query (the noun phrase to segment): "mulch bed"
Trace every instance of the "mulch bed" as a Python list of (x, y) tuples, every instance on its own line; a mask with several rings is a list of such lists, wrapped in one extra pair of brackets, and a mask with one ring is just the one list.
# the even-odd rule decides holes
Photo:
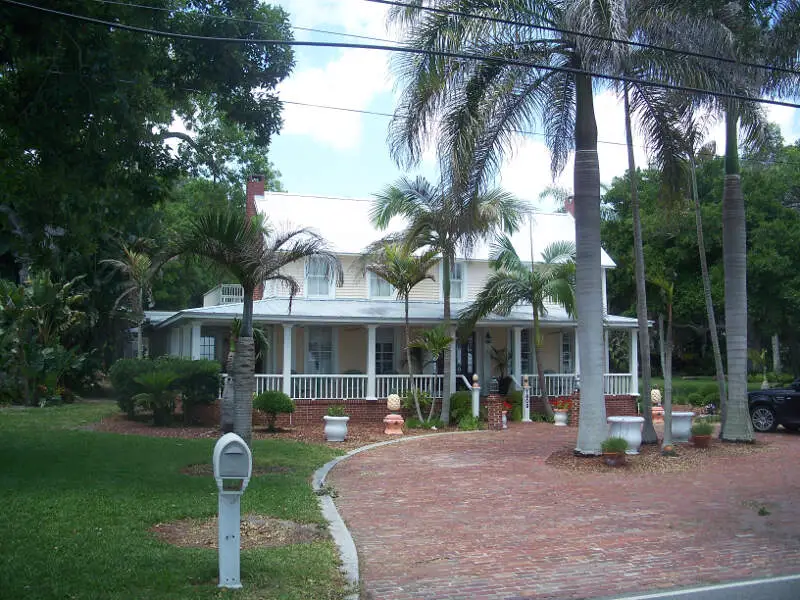
[[(303, 543), (309, 543), (328, 538), (325, 526), (314, 524), (304, 524), (253, 514), (242, 515), (240, 534), (241, 549), (245, 550), (255, 548), (272, 547)], [(158, 523), (149, 530), (163, 541), (180, 547), (193, 548), (207, 548), (216, 549), (218, 545), (217, 517), (207, 519), (184, 519), (168, 523)]]
[(713, 439), (708, 449), (695, 448), (692, 444), (678, 444), (674, 446), (676, 456), (662, 456), (660, 444), (641, 445), (639, 455), (626, 455), (626, 465), (619, 467), (612, 467), (605, 464), (602, 457), (591, 457), (575, 456), (573, 447), (560, 449), (552, 453), (544, 462), (549, 466), (572, 473), (606, 473), (611, 472), (623, 474), (662, 473), (674, 473), (698, 470), (709, 463), (709, 459), (724, 459), (730, 457), (744, 456), (774, 450), (770, 443), (756, 442), (749, 444), (740, 444), (726, 443)]

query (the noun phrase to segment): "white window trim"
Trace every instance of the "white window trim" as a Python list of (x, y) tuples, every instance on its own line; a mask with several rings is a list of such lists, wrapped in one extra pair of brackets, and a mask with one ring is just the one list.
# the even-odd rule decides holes
[(378, 277), (374, 272), (368, 272), (366, 277), (367, 281), (367, 296), (370, 300), (389, 301), (396, 301), (396, 289), (390, 285), (391, 293), (387, 296), (373, 296), (372, 285), (372, 281), (373, 277)]
[(305, 298), (318, 299), (335, 299), (336, 295), (336, 287), (334, 284), (334, 279), (330, 278), (328, 282), (328, 291), (327, 295), (309, 295), (308, 276), (308, 268), (309, 262), (315, 257), (306, 257), (304, 265), (304, 276), (303, 295)]
[[(462, 265), (462, 279), (461, 277), (462, 296), (456, 298), (452, 296), (452, 281), (451, 284), (451, 301), (460, 302), (466, 302), (469, 295), (467, 285), (468, 261), (457, 259), (454, 264), (458, 264)], [(439, 297), (440, 301), (444, 301), (443, 280), (444, 282), (443, 267), (443, 262), (439, 260), (439, 265), (438, 269), (439, 275)]]

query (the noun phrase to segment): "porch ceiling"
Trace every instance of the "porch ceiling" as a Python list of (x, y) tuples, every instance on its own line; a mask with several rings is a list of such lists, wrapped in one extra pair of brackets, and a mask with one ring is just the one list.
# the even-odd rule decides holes
[[(296, 323), (309, 322), (355, 324), (402, 324), (404, 320), (404, 306), (402, 302), (394, 301), (335, 299), (312, 299), (300, 298), (293, 300), (290, 313), (288, 299), (271, 298), (254, 302), (253, 317), (255, 321), (283, 323), (288, 321)], [(242, 303), (237, 303), (183, 310), (157, 324), (157, 328), (166, 327), (184, 319), (219, 320), (230, 320), (242, 314)], [(441, 322), (443, 318), (443, 303), (434, 301), (411, 301), (409, 310), (410, 322), (415, 325), (428, 325)], [(529, 326), (532, 319), (530, 307), (520, 306), (504, 317), (492, 314), (481, 320), (477, 325), (508, 325)], [(568, 316), (562, 307), (552, 307), (541, 320), (542, 326), (576, 326), (576, 321)], [(606, 319), (606, 326), (617, 328), (630, 328), (636, 326), (636, 319), (609, 315)], [(454, 319), (468, 303), (452, 303), (452, 312)]]

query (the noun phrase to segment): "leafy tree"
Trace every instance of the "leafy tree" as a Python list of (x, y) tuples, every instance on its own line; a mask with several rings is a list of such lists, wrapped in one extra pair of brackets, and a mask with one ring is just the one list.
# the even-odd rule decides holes
[(177, 254), (190, 254), (207, 258), (226, 268), (243, 287), (244, 293), (241, 327), (236, 345), (236, 352), (229, 375), (233, 380), (233, 407), (223, 404), (221, 423), (224, 430), (230, 427), (249, 443), (252, 433), (252, 400), (255, 387), (255, 364), (253, 330), (253, 295), (257, 286), (272, 281), (283, 284), (288, 291), (290, 300), (300, 291), (300, 284), (284, 270), (287, 265), (311, 257), (324, 261), (331, 277), (340, 286), (343, 281), (342, 267), (337, 257), (328, 250), (323, 239), (308, 229), (277, 231), (259, 215), (249, 220), (241, 210), (228, 209), (223, 211), (210, 211), (197, 215), (191, 222), (189, 228), (176, 243), (173, 252)]
[[(499, 189), (493, 189), (483, 193), (461, 193), (454, 188), (442, 184), (435, 186), (420, 177), (413, 181), (403, 178), (376, 196), (371, 211), (372, 222), (380, 229), (386, 229), (393, 218), (400, 215), (408, 223), (401, 234), (390, 236), (389, 241), (401, 242), (410, 250), (425, 248), (430, 249), (441, 255), (442, 267), (443, 311), (444, 325), (452, 340), (450, 279), (458, 250), (468, 253), (478, 240), (488, 238), (499, 230), (511, 233), (519, 226), (523, 215), (527, 212), (526, 206), (510, 194)], [(449, 375), (453, 358), (449, 350), (444, 353), (444, 377), (442, 411), (441, 418), (444, 423), (449, 423), (451, 384)], [(379, 247), (387, 240), (383, 240), (374, 245)]]
[(521, 303), (530, 305), (532, 311), (534, 343), (540, 393), (546, 413), (550, 418), (554, 414), (547, 396), (543, 362), (540, 358), (542, 351), (542, 339), (539, 319), (547, 313), (546, 303), (550, 302), (563, 306), (570, 316), (574, 316), (576, 302), (574, 286), (574, 245), (570, 242), (555, 242), (543, 250), (542, 262), (527, 266), (522, 262), (508, 237), (500, 236), (495, 244), (491, 265), (492, 271), (487, 282), (473, 303), (458, 316), (471, 329), (483, 317), (492, 312), (505, 316), (516, 306)]
[[(418, 418), (424, 422), (415, 385), (411, 357), (411, 340), (409, 316), (409, 299), (411, 291), (415, 286), (427, 279), (435, 279), (428, 273), (439, 261), (437, 250), (428, 250), (417, 256), (405, 246), (398, 244), (385, 244), (380, 252), (370, 257), (370, 261), (365, 268), (367, 272), (372, 273), (386, 281), (394, 288), (397, 299), (404, 301), (404, 316), (406, 347), (406, 358), (408, 367), (409, 389), (412, 393)], [(431, 411), (435, 403), (431, 402)]]

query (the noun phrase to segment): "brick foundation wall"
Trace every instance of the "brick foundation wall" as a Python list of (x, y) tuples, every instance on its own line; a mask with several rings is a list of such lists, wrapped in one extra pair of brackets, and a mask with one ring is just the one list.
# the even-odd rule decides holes
[[(322, 423), (322, 417), (327, 414), (328, 407), (336, 405), (344, 406), (346, 411), (352, 422), (359, 422), (380, 423), (389, 412), (386, 405), (386, 400), (369, 401), (365, 400), (350, 400), (346, 401), (326, 400), (295, 400), (295, 411), (292, 415), (282, 414), (278, 416), (277, 425), (281, 427), (286, 427), (292, 424)], [(200, 408), (196, 413), (196, 421), (201, 424), (209, 426), (218, 425), (220, 411), (219, 400), (215, 404)], [(266, 415), (253, 410), (253, 426), (266, 426)], [(400, 411), (404, 418), (408, 418), (404, 411)]]
[[(627, 395), (605, 395), (606, 416), (639, 416), (638, 409), (637, 396)], [(580, 393), (576, 392), (571, 398), (572, 404), (569, 416), (569, 426), (573, 426), (577, 427), (579, 421), (580, 407)]]

